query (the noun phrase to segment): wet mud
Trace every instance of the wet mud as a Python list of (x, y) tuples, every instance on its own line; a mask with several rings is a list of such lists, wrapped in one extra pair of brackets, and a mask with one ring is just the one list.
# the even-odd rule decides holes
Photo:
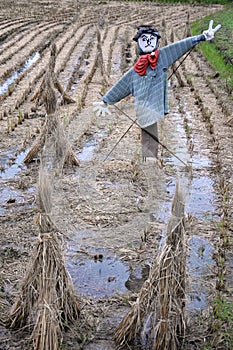
[[(173, 75), (169, 83), (170, 114), (159, 123), (159, 138), (172, 153), (159, 147), (159, 161), (148, 160), (144, 163), (141, 157), (140, 131), (135, 124), (121, 141), (117, 143), (131, 122), (124, 114), (134, 116), (133, 98), (129, 97), (117, 105), (122, 112), (112, 106), (110, 115), (97, 118), (92, 111), (93, 102), (100, 101), (103, 84), (103, 74), (100, 66), (95, 67), (97, 50), (96, 29), (100, 29), (104, 70), (110, 87), (134, 63), (135, 49), (131, 39), (137, 25), (143, 21), (155, 21), (162, 33), (162, 44), (170, 40), (172, 33), (177, 41), (185, 37), (187, 15), (191, 21), (218, 10), (220, 6), (157, 5), (152, 3), (113, 2), (87, 3), (64, 0), (60, 8), (55, 1), (50, 8), (40, 2), (28, 6), (31, 22), (23, 12), (12, 11), (6, 6), (0, 16), (0, 50), (9, 61), (0, 64), (0, 221), (1, 246), (0, 251), (0, 300), (3, 313), (7, 314), (20, 288), (20, 284), (27, 269), (39, 231), (36, 219), (38, 215), (38, 176), (40, 168), (40, 151), (29, 165), (24, 163), (24, 158), (42, 130), (45, 118), (45, 112), (43, 104), (37, 106), (33, 97), (38, 90), (48, 65), (50, 54), (50, 43), (55, 42), (57, 47), (56, 73), (64, 89), (76, 102), (72, 104), (63, 104), (59, 93), (57, 111), (64, 123), (66, 138), (80, 162), (80, 166), (66, 166), (54, 179), (52, 197), (52, 219), (62, 236), (64, 260), (76, 292), (82, 303), (81, 319), (64, 334), (63, 348), (92, 350), (117, 349), (112, 336), (113, 331), (135, 300), (142, 284), (148, 276), (150, 267), (164, 243), (176, 184), (178, 180), (185, 194), (187, 262), (187, 307), (188, 330), (183, 349), (202, 348), (205, 344), (206, 332), (213, 301), (219, 293), (220, 273), (224, 272), (224, 295), (231, 301), (232, 283), (232, 161), (232, 126), (226, 123), (229, 117), (222, 105), (222, 100), (231, 108), (232, 99), (226, 99), (223, 84), (198, 50), (193, 51), (178, 70), (185, 85), (180, 87), (177, 75)], [(21, 335), (10, 331), (1, 324), (0, 329), (0, 349), (29, 349), (28, 334)], [(218, 255), (224, 249), (224, 271), (220, 270)], [(30, 44), (24, 41), (29, 25), (33, 40)], [(44, 47), (43, 53), (31, 55), (40, 47)], [(211, 84), (219, 87), (216, 95), (211, 88)], [(22, 0), (17, 2), (18, 8), (26, 3)], [(14, 54), (11, 61), (10, 52)]]

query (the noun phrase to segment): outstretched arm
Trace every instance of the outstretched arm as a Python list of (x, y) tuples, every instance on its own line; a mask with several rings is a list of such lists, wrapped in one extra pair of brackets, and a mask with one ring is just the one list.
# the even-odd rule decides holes
[(160, 52), (163, 56), (164, 61), (164, 65), (165, 67), (169, 67), (171, 65), (177, 60), (184, 54), (201, 41), (204, 41), (213, 39), (214, 37), (215, 32), (220, 29), (221, 25), (217, 25), (213, 30), (213, 20), (211, 20), (209, 24), (209, 28), (200, 35), (187, 38), (177, 42), (171, 44), (166, 46), (165, 47), (160, 49)]
[(131, 69), (125, 73), (116, 83), (103, 97), (102, 99), (105, 103), (109, 104), (113, 104), (121, 100), (126, 97), (130, 94), (132, 93), (132, 69)]
[(104, 117), (107, 113), (110, 114), (108, 107), (109, 104), (113, 104), (121, 100), (130, 94), (132, 94), (132, 79), (131, 75), (132, 73), (132, 69), (131, 69), (125, 73), (108, 92), (102, 97), (102, 101), (100, 102), (95, 102), (93, 103), (94, 107), (93, 109), (94, 113), (98, 116), (103, 115)]

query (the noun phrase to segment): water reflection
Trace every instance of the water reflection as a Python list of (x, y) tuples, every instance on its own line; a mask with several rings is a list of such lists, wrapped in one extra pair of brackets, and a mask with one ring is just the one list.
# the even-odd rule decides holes
[(39, 52), (36, 52), (30, 57), (26, 60), (23, 66), (14, 72), (13, 73), (0, 87), (0, 95), (5, 93), (8, 89), (11, 84), (22, 74), (34, 63), (38, 60), (40, 56)]
[(81, 295), (87, 295), (96, 298), (113, 295), (119, 293), (123, 293), (127, 291), (125, 284), (129, 276), (128, 267), (124, 264), (115, 256), (110, 255), (106, 250), (98, 249), (90, 249), (84, 253), (83, 251), (78, 251), (76, 244), (69, 242), (66, 258), (66, 265), (78, 294)]
[(0, 161), (1, 165), (0, 178), (3, 179), (13, 179), (21, 170), (25, 169), (25, 165), (23, 164), (23, 160), (28, 151), (27, 150), (18, 154), (18, 155), (15, 160), (12, 161), (12, 164), (9, 164), (9, 160), (12, 156), (13, 155), (9, 153), (7, 156), (8, 157), (2, 157)]
[(189, 241), (189, 257), (187, 262), (188, 264), (188, 271), (191, 278), (191, 287), (192, 289), (189, 295), (189, 299), (188, 308), (192, 310), (197, 310), (202, 308), (206, 306), (207, 302), (208, 290), (208, 280), (204, 277), (211, 274), (211, 268), (214, 264), (214, 261), (212, 257), (214, 250), (212, 246), (207, 240), (202, 237), (196, 236), (192, 236)]

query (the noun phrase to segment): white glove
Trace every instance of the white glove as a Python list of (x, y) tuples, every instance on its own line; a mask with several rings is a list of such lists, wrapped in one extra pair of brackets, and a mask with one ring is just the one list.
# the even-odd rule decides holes
[(209, 24), (209, 26), (208, 30), (205, 31), (201, 34), (205, 34), (204, 35), (207, 41), (212, 40), (214, 37), (215, 32), (221, 28), (221, 26), (219, 23), (213, 30), (213, 20), (211, 20)]
[(98, 116), (103, 115), (105, 117), (106, 113), (107, 114), (111, 115), (110, 111), (108, 109), (108, 104), (102, 101), (100, 102), (94, 102), (93, 105), (94, 106), (93, 110), (97, 117), (100, 117)]

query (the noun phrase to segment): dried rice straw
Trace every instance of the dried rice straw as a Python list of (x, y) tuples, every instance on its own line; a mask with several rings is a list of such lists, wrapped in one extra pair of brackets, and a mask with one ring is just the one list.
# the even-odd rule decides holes
[(36, 245), (34, 252), (31, 265), (23, 282), (20, 294), (13, 306), (7, 323), (10, 328), (15, 329), (21, 328), (28, 324), (33, 324), (34, 328), (32, 333), (32, 337), (34, 344), (34, 350), (51, 350), (58, 349), (59, 340), (62, 333), (63, 326), (77, 319), (79, 314), (79, 306), (77, 297), (70, 282), (69, 277), (66, 271), (60, 243), (59, 242), (57, 233), (51, 220), (49, 214), (51, 210), (51, 189), (49, 175), (43, 171), (40, 172), (40, 182), (39, 201), (41, 212), (38, 221), (41, 232)]
[(185, 331), (185, 319), (184, 315), (185, 297), (186, 257), (184, 239), (184, 204), (183, 195), (180, 190), (177, 182), (175, 195), (174, 195), (172, 207), (172, 214), (167, 227), (167, 237), (165, 245), (161, 250), (151, 270), (148, 280), (143, 284), (136, 302), (128, 313), (123, 319), (114, 332), (116, 342), (120, 347), (126, 344), (140, 345), (142, 349), (159, 350), (175, 350), (180, 347), (180, 343)]
[(49, 75), (47, 75), (46, 106), (47, 112), (49, 112), (46, 125), (45, 124), (43, 139), (44, 145), (41, 160), (41, 167), (39, 177), (38, 205), (40, 212), (37, 222), (40, 228), (40, 233), (32, 259), (31, 265), (22, 284), (20, 293), (13, 306), (6, 324), (13, 329), (18, 329), (30, 325), (34, 325), (31, 338), (33, 341), (34, 350), (55, 350), (59, 348), (59, 339), (61, 338), (63, 326), (77, 319), (79, 314), (79, 306), (78, 301), (70, 282), (68, 274), (66, 270), (62, 254), (61, 244), (58, 238), (58, 231), (52, 220), (52, 201), (53, 179), (62, 169), (67, 153), (67, 145), (61, 123), (59, 123), (55, 112), (56, 108), (56, 98)]
[[(79, 166), (79, 160), (73, 152), (66, 139), (64, 135), (63, 125), (61, 121), (61, 118), (57, 116), (56, 112), (57, 106), (57, 98), (55, 90), (56, 87), (60, 92), (61, 88), (58, 88), (60, 84), (58, 81), (54, 72), (55, 67), (56, 55), (56, 47), (54, 43), (51, 49), (51, 53), (48, 72), (45, 75), (42, 86), (40, 94), (46, 109), (46, 119), (43, 128), (39, 137), (32, 146), (27, 154), (24, 159), (24, 163), (28, 163), (32, 161), (36, 156), (40, 150), (42, 150), (47, 138), (49, 138), (53, 135), (52, 141), (56, 143), (57, 148), (54, 150), (57, 152), (59, 146), (59, 151), (62, 151), (63, 153), (62, 157), (56, 154), (55, 159), (63, 162), (63, 165), (66, 164)], [(63, 99), (64, 97), (64, 92), (62, 89), (63, 93)]]
[(36, 106), (44, 102), (44, 92), (46, 88), (47, 84), (47, 75), (49, 74), (51, 81), (52, 84), (58, 91), (62, 96), (62, 99), (63, 103), (68, 103), (66, 104), (75, 103), (75, 99), (74, 101), (64, 90), (55, 73), (55, 66), (57, 54), (56, 44), (52, 44), (51, 49), (51, 53), (49, 63), (49, 67), (48, 72), (44, 77), (41, 83), (39, 88), (33, 96), (31, 100), (36, 102)]

